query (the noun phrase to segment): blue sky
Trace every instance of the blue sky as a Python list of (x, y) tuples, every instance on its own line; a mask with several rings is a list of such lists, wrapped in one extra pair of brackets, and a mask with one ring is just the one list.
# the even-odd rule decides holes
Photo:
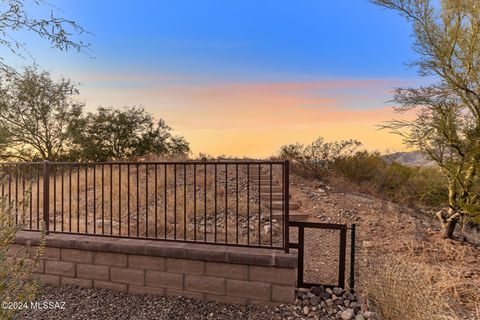
[[(398, 78), (415, 76), (415, 71), (406, 67), (405, 63), (413, 59), (409, 25), (395, 13), (378, 7), (365, 0), (347, 0), (321, 1), (317, 0), (277, 1), (230, 0), (172, 1), (97, 1), (93, 0), (71, 1), (55, 1), (51, 2), (63, 11), (65, 16), (70, 17), (92, 32), (92, 36), (86, 35), (83, 39), (92, 43), (91, 55), (95, 57), (94, 61), (71, 53), (64, 55), (54, 55), (70, 68), (88, 68), (110, 71), (118, 68), (129, 71), (193, 73), (231, 79), (275, 80), (279, 77), (297, 79), (348, 77), (375, 77)], [(41, 64), (53, 68), (52, 62), (45, 61), (52, 56), (52, 51), (46, 51), (46, 45), (39, 46), (39, 54), (34, 55)], [(30, 51), (38, 51), (30, 45)]]
[[(384, 118), (373, 117), (369, 123), (365, 119), (369, 114), (390, 117), (391, 113), (385, 112), (392, 87), (418, 83), (416, 71), (405, 65), (416, 58), (411, 48), (410, 26), (395, 13), (378, 7), (365, 0), (334, 0), (258, 1), (248, 0), (104, 1), (85, 0), (79, 1), (51, 0), (52, 4), (61, 9), (61, 14), (76, 21), (93, 34), (82, 36), (82, 40), (92, 43), (89, 54), (71, 52), (63, 53), (50, 49), (48, 44), (29, 35), (21, 34), (37, 64), (55, 75), (63, 75), (81, 83), (82, 98), (90, 109), (100, 105), (143, 105), (158, 116), (166, 119), (178, 132), (191, 139), (195, 151), (205, 151), (213, 153), (269, 155), (283, 143), (299, 141), (306, 142), (320, 134), (333, 139), (348, 138), (342, 132), (344, 119), (352, 126), (364, 133), (365, 144), (372, 149), (400, 148), (398, 139), (384, 137), (385, 132), (376, 133), (375, 124)], [(324, 119), (335, 119), (340, 126), (314, 131), (315, 124), (295, 123), (295, 117), (290, 116), (288, 130), (282, 119), (277, 119), (278, 128), (272, 126), (263, 134), (270, 136), (272, 132), (289, 130), (288, 141), (272, 140), (261, 141), (258, 146), (249, 148), (255, 141), (246, 142), (239, 152), (230, 148), (231, 140), (246, 136), (240, 129), (225, 135), (231, 139), (215, 145), (201, 143), (219, 135), (223, 129), (214, 122), (204, 121), (201, 115), (217, 117), (219, 103), (223, 105), (226, 117), (233, 106), (248, 113), (264, 107), (262, 123), (269, 121), (276, 104), (290, 98), (291, 104), (280, 107), (285, 114), (295, 115), (296, 110), (312, 109), (314, 119), (322, 117), (321, 110), (326, 111)], [(332, 110), (340, 112), (351, 111), (352, 119), (336, 117)], [(32, 63), (31, 59), (21, 60), (9, 57), (18, 66)], [(259, 126), (246, 118), (245, 127), (251, 130)], [(232, 100), (216, 98), (227, 92), (232, 92)], [(249, 91), (259, 94), (259, 99), (249, 100)], [(365, 112), (358, 123), (353, 122), (359, 111)], [(279, 88), (273, 89), (267, 84), (285, 84)], [(319, 121), (318, 128), (325, 128)], [(190, 118), (193, 113), (197, 114), (196, 118)]]

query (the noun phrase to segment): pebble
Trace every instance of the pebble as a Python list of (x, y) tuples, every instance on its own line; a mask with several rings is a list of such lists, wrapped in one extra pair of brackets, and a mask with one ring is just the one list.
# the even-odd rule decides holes
[(310, 312), (309, 308), (307, 307), (309, 306), (305, 306), (303, 309), (303, 313), (304, 315), (308, 315)]
[(351, 320), (355, 315), (355, 313), (353, 309), (348, 309), (344, 310), (341, 314), (341, 319), (344, 320)]
[[(315, 318), (320, 314), (320, 319), (365, 320), (371, 318), (372, 316), (371, 312), (368, 312), (368, 306), (363, 302), (363, 308), (361, 308), (362, 305), (358, 301), (359, 296), (341, 288), (335, 288), (331, 289), (320, 286), (309, 289), (297, 289), (296, 294), (296, 300), (295, 304), (298, 305), (298, 311), (309, 318)], [(310, 313), (305, 313), (307, 309)]]

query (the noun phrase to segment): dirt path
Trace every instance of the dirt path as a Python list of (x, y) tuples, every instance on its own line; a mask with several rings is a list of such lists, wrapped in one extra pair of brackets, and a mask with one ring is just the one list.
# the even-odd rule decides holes
[[(362, 192), (360, 188), (354, 187), (338, 178), (331, 178), (327, 181), (318, 182), (308, 181), (298, 176), (293, 174), (291, 179), (292, 183), (291, 189), (292, 199), (301, 203), (301, 210), (309, 213), (311, 219), (323, 222), (348, 224), (355, 223), (357, 227), (357, 280), (361, 279), (363, 270), (360, 262), (368, 256), (379, 255), (386, 253), (409, 253), (429, 265), (435, 270), (440, 270), (450, 276), (452, 288), (447, 289), (454, 291), (460, 289), (465, 290), (464, 295), (477, 293), (480, 286), (480, 246), (478, 234), (469, 234), (467, 242), (444, 240), (438, 236), (438, 224), (423, 213), (378, 199)], [(305, 267), (306, 279), (322, 283), (328, 283), (337, 280), (336, 267), (338, 262), (337, 253), (338, 236), (326, 230), (313, 230), (306, 234), (306, 253), (307, 259)], [(465, 301), (471, 298), (464, 297)]]

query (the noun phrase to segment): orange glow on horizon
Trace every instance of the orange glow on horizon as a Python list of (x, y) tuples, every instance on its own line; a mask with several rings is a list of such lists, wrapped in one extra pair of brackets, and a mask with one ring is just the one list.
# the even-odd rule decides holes
[[(147, 79), (149, 84), (117, 89), (113, 85), (106, 88), (93, 86), (82, 88), (82, 97), (87, 103), (90, 109), (99, 105), (118, 107), (128, 105), (143, 105), (156, 116), (164, 119), (179, 134), (184, 136), (190, 142), (194, 156), (201, 152), (213, 155), (266, 157), (276, 154), (282, 145), (295, 142), (309, 143), (319, 136), (323, 136), (328, 141), (353, 138), (361, 141), (367, 149), (383, 151), (387, 150), (396, 151), (405, 150), (400, 138), (384, 130), (378, 131), (378, 125), (385, 121), (399, 117), (390, 107), (374, 101), (371, 107), (362, 108), (354, 106), (355, 101), (349, 94), (349, 89), (362, 90), (377, 90), (379, 94), (385, 94), (391, 84), (383, 80), (342, 80), (296, 83), (254, 83), (224, 84), (208, 83), (197, 85), (179, 85), (161, 84), (151, 79)], [(336, 89), (336, 95), (323, 96), (314, 90)], [(110, 81), (114, 78), (121, 82), (128, 80), (111, 76), (103, 76), (97, 81)]]

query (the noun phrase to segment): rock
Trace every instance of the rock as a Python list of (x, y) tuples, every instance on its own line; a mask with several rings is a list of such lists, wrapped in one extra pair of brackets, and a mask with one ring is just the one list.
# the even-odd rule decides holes
[(355, 316), (355, 320), (365, 320), (365, 317), (361, 314), (359, 314)]
[(355, 314), (353, 309), (345, 309), (341, 314), (341, 319), (344, 320), (350, 320), (354, 318)]
[(314, 306), (318, 305), (319, 303), (319, 298), (316, 296), (313, 297), (309, 299), (311, 305)]
[(343, 299), (336, 299), (335, 301), (334, 299), (334, 303), (337, 305), (342, 305), (344, 303)]
[(306, 296), (306, 298), (310, 299), (317, 296), (314, 295), (316, 294), (311, 293), (313, 292), (308, 292)]
[(355, 300), (355, 299), (354, 295), (349, 292), (345, 292), (343, 295), (343, 298), (351, 301)]
[(336, 287), (331, 291), (335, 294), (335, 295), (340, 296), (342, 295), (344, 290), (342, 288)]
[(309, 314), (310, 312), (309, 308), (307, 307), (309, 306), (305, 306), (303, 309), (303, 313), (305, 316)]
[(269, 234), (270, 232), (270, 225), (264, 225), (263, 230), (264, 234)]
[(333, 306), (334, 305), (334, 301), (331, 299), (327, 299), (325, 302), (325, 304), (329, 307)]
[(366, 248), (372, 248), (374, 246), (374, 242), (372, 241), (363, 241), (363, 246)]
[(372, 312), (368, 311), (364, 311), (363, 314), (363, 315), (365, 319), (369, 319), (372, 318), (373, 314), (372, 316)]

